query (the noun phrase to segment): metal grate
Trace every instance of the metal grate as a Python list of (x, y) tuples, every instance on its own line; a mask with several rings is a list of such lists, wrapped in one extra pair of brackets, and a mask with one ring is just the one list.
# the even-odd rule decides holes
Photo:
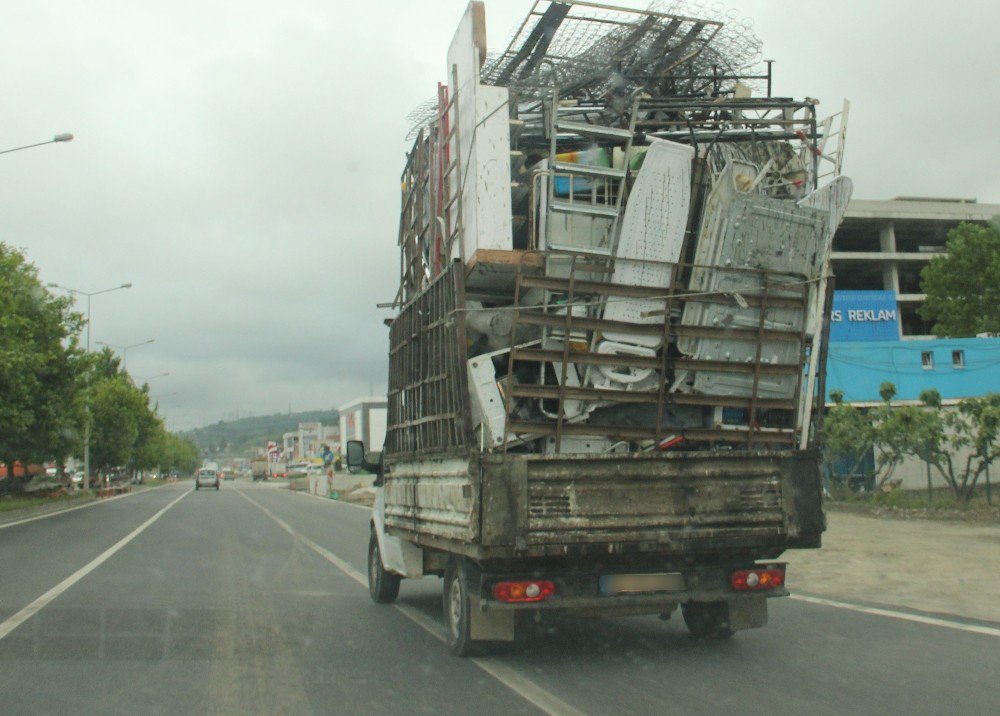
[(464, 452), (470, 432), (465, 348), (466, 344), (464, 314), (455, 310), (457, 305), (465, 305), (463, 273), (454, 261), (423, 291), (407, 304), (392, 323), (390, 331), (390, 358), (386, 452), (389, 458), (430, 453)]
[(528, 512), (530, 517), (534, 518), (557, 517), (567, 517), (571, 516), (571, 507), (570, 496), (567, 494), (546, 495), (538, 494), (531, 494), (529, 497)]

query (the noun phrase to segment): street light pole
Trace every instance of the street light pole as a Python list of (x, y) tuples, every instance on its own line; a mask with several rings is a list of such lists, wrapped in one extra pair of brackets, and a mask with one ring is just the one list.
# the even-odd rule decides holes
[[(124, 283), (118, 286), (94, 292), (87, 292), (63, 286), (57, 283), (51, 282), (46, 285), (52, 288), (58, 288), (75, 295), (81, 295), (87, 297), (87, 317), (86, 352), (90, 354), (91, 312), (91, 297), (116, 290), (132, 288), (132, 283)], [(84, 456), (84, 477), (83, 486), (85, 490), (90, 488), (90, 449), (91, 427), (89, 401), (89, 379), (90, 375), (89, 370), (86, 374), (87, 388), (84, 404), (85, 410), (85, 433)], [(58, 140), (58, 134), (56, 139), (52, 141), (69, 141), (73, 135), (68, 135), (70, 139)]]
[(170, 376), (170, 372), (165, 372), (159, 374), (147, 377), (140, 378), (144, 383), (148, 383), (151, 380), (162, 377)]
[(115, 348), (121, 351), (123, 357), (122, 370), (127, 372), (127, 352), (129, 349), (141, 346), (155, 342), (155, 338), (150, 338), (148, 340), (125, 346), (116, 345), (100, 341), (95, 341), (96, 344), (105, 346), (109, 348)]
[(73, 140), (74, 136), (70, 133), (62, 133), (54, 136), (53, 139), (43, 142), (37, 143), (0, 151), (0, 154), (4, 154), (54, 143), (65, 143)]

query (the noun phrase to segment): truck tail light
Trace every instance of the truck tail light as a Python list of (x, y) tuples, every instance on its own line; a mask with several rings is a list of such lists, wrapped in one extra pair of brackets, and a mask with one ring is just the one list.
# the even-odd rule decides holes
[(734, 571), (731, 575), (731, 586), (738, 591), (753, 591), (768, 590), (784, 586), (785, 579), (785, 566), (770, 565), (765, 567)]
[(526, 581), (504, 581), (493, 584), (492, 593), (496, 600), (509, 603), (536, 602), (542, 601), (555, 594), (555, 586), (552, 581), (544, 580), (530, 580)]

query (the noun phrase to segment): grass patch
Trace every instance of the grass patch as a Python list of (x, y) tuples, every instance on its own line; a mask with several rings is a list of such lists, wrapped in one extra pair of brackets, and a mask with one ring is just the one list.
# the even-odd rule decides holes
[(1000, 490), (994, 490), (992, 504), (987, 499), (984, 490), (980, 490), (968, 501), (956, 498), (947, 488), (933, 490), (929, 496), (927, 490), (903, 490), (898, 488), (888, 492), (856, 493), (845, 490), (832, 490), (825, 500), (826, 507), (839, 511), (883, 517), (897, 517), (903, 519), (937, 519), (993, 523), (1000, 522)]
[(32, 508), (40, 506), (81, 504), (95, 499), (95, 495), (84, 492), (80, 492), (73, 494), (64, 494), (52, 497), (42, 496), (6, 495), (0, 498), (0, 513)]

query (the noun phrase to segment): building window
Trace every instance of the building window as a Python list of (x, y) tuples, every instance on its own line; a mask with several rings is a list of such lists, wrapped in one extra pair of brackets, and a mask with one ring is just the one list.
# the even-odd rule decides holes
[(921, 358), (922, 366), (924, 370), (934, 370), (934, 357), (932, 351), (921, 351)]
[(933, 323), (922, 318), (919, 313), (919, 303), (911, 302), (899, 304), (901, 331), (902, 336), (928, 336), (933, 334)]
[(953, 350), (952, 353), (952, 362), (953, 368), (959, 369), (965, 367), (965, 363), (964, 350)]

